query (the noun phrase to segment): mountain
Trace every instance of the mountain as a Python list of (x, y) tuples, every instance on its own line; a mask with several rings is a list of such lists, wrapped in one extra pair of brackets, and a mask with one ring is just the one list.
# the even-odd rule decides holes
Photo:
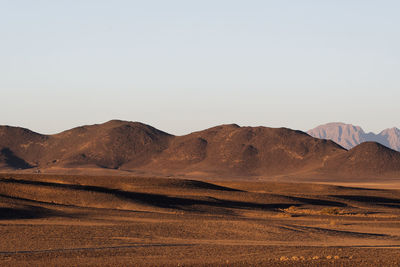
[(377, 139), (376, 141), (381, 143), (386, 146), (398, 151), (400, 151), (400, 129), (394, 127), (392, 128), (383, 130), (379, 135), (381, 140)]
[(143, 123), (113, 120), (106, 123), (82, 126), (53, 135), (44, 135), (19, 127), (0, 126), (0, 170), (25, 169), (29, 172), (39, 169), (44, 172), (61, 171), (59, 172), (88, 170), (91, 174), (95, 170), (147, 175), (201, 177), (211, 176), (224, 178), (235, 177), (268, 177), (301, 176), (305, 177), (309, 174), (320, 177), (319, 174), (330, 175), (337, 174), (343, 177), (359, 174), (378, 177), (390, 175), (394, 177), (400, 176), (400, 153), (375, 143), (365, 143), (348, 151), (332, 141), (314, 138), (304, 132), (283, 128), (253, 127), (241, 127), (235, 124), (222, 125), (182, 136), (174, 136)]
[(378, 177), (382, 175), (382, 174), (389, 175), (396, 173), (400, 173), (400, 153), (387, 147), (375, 142), (364, 142), (359, 145), (351, 149), (345, 153), (340, 153), (331, 158), (326, 161), (323, 168), (324, 172), (332, 173), (339, 175), (352, 177), (357, 176), (373, 176)]
[(343, 123), (328, 123), (307, 131), (308, 134), (316, 138), (332, 140), (348, 150), (364, 142), (372, 141), (373, 142), (377, 142), (396, 151), (400, 151), (400, 130), (397, 128), (392, 128), (384, 130), (378, 134), (371, 133), (365, 133), (361, 127)]
[(103, 124), (97, 125), (82, 126), (53, 135), (42, 135), (23, 128), (4, 126), (0, 128), (0, 148), (6, 148), (13, 152), (16, 156), (23, 158), (29, 165), (42, 168), (55, 167), (70, 167), (89, 166), (116, 169), (126, 162), (130, 162), (131, 166), (142, 165), (166, 148), (168, 141), (172, 136), (143, 123), (113, 120)]
[(196, 173), (200, 172), (218, 175), (277, 175), (309, 170), (321, 165), (321, 159), (345, 150), (331, 141), (321, 140), (313, 138), (301, 131), (296, 131), (285, 128), (251, 127), (243, 127), (233, 124), (231, 125), (222, 125), (187, 135), (174, 138), (167, 149), (160, 156), (155, 158), (150, 166), (157, 166), (157, 169), (172, 172), (178, 170), (191, 173)]

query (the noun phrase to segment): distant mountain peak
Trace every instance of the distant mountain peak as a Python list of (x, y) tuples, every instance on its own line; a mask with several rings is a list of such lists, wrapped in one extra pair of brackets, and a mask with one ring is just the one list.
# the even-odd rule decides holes
[(394, 150), (400, 151), (400, 130), (395, 127), (386, 129), (381, 132), (377, 134), (371, 132), (367, 133), (359, 126), (355, 126), (351, 124), (348, 124), (340, 122), (333, 122), (318, 126), (306, 132), (310, 135), (317, 138), (331, 140), (337, 143), (346, 149), (350, 149), (364, 142), (370, 141), (377, 142), (381, 144)]

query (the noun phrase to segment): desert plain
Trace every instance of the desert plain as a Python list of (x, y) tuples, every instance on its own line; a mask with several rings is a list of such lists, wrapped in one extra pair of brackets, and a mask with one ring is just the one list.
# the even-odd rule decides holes
[(400, 266), (400, 183), (395, 181), (374, 187), (370, 184), (337, 185), (301, 182), (296, 184), (292, 182), (195, 179), (180, 179), (161, 177), (97, 176), (79, 175), (32, 174), (2, 173), (0, 180), (0, 265), (5, 266), (226, 266)]
[(5, 266), (400, 266), (400, 153), (376, 142), (365, 142), (348, 150), (331, 141), (314, 138), (303, 132), (285, 128), (241, 127), (235, 124), (221, 125), (182, 136), (175, 136), (142, 123), (114, 120), (101, 124), (80, 126), (54, 135), (43, 135), (21, 127), (0, 126), (0, 265)]

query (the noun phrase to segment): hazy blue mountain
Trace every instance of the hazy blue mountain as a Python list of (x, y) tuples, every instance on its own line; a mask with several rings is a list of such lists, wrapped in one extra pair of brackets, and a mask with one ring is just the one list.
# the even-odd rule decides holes
[(331, 140), (337, 143), (347, 149), (351, 149), (355, 146), (364, 142), (371, 141), (377, 142), (394, 150), (400, 151), (400, 130), (394, 127), (386, 129), (381, 132), (377, 134), (371, 132), (367, 133), (359, 126), (337, 122), (332, 123), (328, 123), (317, 127), (306, 132), (310, 135), (317, 138)]

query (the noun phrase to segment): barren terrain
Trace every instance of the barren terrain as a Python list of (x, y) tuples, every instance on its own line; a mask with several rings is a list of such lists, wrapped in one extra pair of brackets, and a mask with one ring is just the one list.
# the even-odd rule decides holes
[(79, 173), (92, 175), (107, 172), (117, 175), (137, 175), (167, 177), (168, 176), (195, 179), (213, 177), (231, 179), (252, 179), (265, 178), (292, 181), (306, 180), (321, 181), (345, 181), (349, 179), (362, 181), (368, 180), (400, 178), (400, 153), (377, 143), (365, 142), (348, 151), (332, 141), (314, 138), (303, 132), (284, 128), (254, 127), (241, 127), (235, 124), (221, 125), (182, 136), (174, 136), (143, 123), (113, 120), (102, 124), (82, 126), (53, 135), (43, 135), (20, 127), (0, 126), (0, 170), (10, 172), (75, 174)]
[(15, 266), (35, 266), (40, 265), (63, 266), (111, 266), (115, 265), (156, 266), (222, 265), (231, 266), (252, 265), (271, 266), (398, 266), (400, 262), (400, 189), (374, 189), (371, 184), (366, 188), (310, 183), (257, 182), (210, 180), (206, 181), (166, 178), (21, 174), (1, 174), (0, 182), (0, 265)]

